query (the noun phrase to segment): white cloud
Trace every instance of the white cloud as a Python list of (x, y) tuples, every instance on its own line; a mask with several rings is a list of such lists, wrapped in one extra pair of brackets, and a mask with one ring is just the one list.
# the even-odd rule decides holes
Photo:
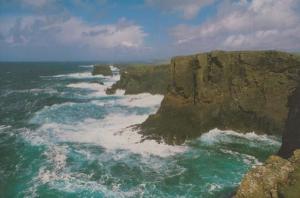
[(146, 0), (146, 3), (149, 5), (158, 7), (162, 9), (163, 10), (174, 12), (179, 12), (182, 16), (183, 18), (187, 19), (191, 19), (195, 17), (203, 7), (210, 4), (214, 2), (214, 0)]
[(90, 24), (76, 17), (60, 17), (38, 16), (28, 16), (18, 19), (8, 19), (7, 22), (2, 19), (1, 24), (4, 24), (0, 29), (0, 33), (7, 44), (14, 45), (48, 45), (55, 44), (61, 46), (70, 46), (87, 47), (93, 49), (129, 48), (138, 48), (143, 47), (144, 39), (147, 35), (141, 26), (135, 24), (123, 18), (120, 19), (117, 23), (104, 25), (100, 24)]
[(250, 1), (242, 0), (237, 3), (232, 1), (227, 1), (220, 6), (218, 15), (214, 18), (200, 25), (190, 26), (192, 25), (179, 25), (172, 29), (171, 33), (177, 44), (181, 48), (192, 47), (196, 50), (227, 49), (283, 49), (285, 50), (300, 49), (300, 14), (296, 9), (299, 4), (299, 0), (254, 0)]

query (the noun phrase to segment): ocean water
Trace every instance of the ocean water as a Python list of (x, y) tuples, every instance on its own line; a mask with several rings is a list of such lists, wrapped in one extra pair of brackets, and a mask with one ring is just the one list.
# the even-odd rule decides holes
[(120, 78), (117, 68), (112, 66), (114, 77), (91, 76), (92, 63), (0, 63), (0, 197), (173, 197), (230, 197), (247, 171), (252, 167), (261, 163), (271, 154), (276, 152), (280, 145), (279, 137), (261, 136), (251, 133), (247, 133), (243, 135), (230, 131), (211, 130), (200, 137), (181, 146), (172, 146), (158, 143), (148, 140), (140, 143), (141, 137), (132, 126), (143, 122), (149, 114), (155, 113), (158, 109), (163, 96), (145, 93), (136, 95), (124, 95), (124, 90), (118, 90), (116, 94), (109, 96), (105, 94), (105, 89), (110, 86)]

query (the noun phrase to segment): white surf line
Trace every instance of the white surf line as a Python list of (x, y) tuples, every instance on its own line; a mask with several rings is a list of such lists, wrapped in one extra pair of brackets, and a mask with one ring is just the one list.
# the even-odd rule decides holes
[(275, 136), (263, 135), (259, 135), (254, 132), (243, 133), (239, 133), (231, 130), (220, 130), (216, 128), (215, 128), (204, 134), (200, 136), (200, 140), (206, 143), (211, 144), (221, 142), (227, 140), (221, 137), (228, 137), (232, 136), (234, 137), (238, 137), (254, 141), (255, 140), (265, 142), (267, 142), (274, 145), (279, 145), (281, 144), (280, 141), (277, 141)]
[(0, 130), (4, 130), (10, 128), (11, 126), (4, 125), (0, 125)]

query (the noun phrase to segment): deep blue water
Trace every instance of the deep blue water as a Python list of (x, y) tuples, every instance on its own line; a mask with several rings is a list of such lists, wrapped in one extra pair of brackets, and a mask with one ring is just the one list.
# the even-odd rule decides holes
[(114, 77), (91, 76), (92, 63), (57, 63), (0, 63), (0, 197), (229, 197), (235, 190), (244, 174), (253, 166), (264, 161), (268, 155), (275, 153), (280, 145), (277, 137), (259, 136), (252, 133), (242, 135), (229, 131), (212, 130), (195, 140), (180, 146), (169, 146), (150, 141), (140, 142), (140, 137), (130, 126), (141, 122), (158, 109), (162, 96), (155, 96), (148, 94), (125, 96), (119, 90), (116, 95), (109, 96), (105, 95), (105, 89), (118, 79), (118, 71), (114, 69)]

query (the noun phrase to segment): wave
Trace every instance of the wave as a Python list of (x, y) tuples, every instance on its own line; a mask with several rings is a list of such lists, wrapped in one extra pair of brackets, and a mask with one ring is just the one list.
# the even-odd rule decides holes
[(74, 88), (82, 89), (86, 89), (91, 90), (96, 92), (89, 94), (90, 95), (94, 96), (94, 97), (98, 96), (96, 97), (106, 96), (107, 94), (106, 95), (106, 90), (108, 87), (109, 86), (98, 84), (100, 83), (91, 83), (84, 82), (80, 83), (75, 83), (69, 84), (65, 87)]
[(220, 150), (222, 153), (232, 155), (237, 157), (241, 157), (244, 163), (248, 164), (249, 165), (254, 165), (252, 166), (260, 165), (263, 163), (261, 162), (255, 157), (251, 155), (247, 154), (234, 151), (233, 151), (229, 149), (220, 149)]
[(115, 114), (111, 114), (105, 117), (107, 118), (101, 120), (91, 119), (86, 119), (85, 121), (78, 124), (71, 125), (57, 124), (58, 123), (44, 124), (40, 129), (41, 131), (45, 131), (55, 135), (58, 139), (58, 141), (65, 142), (87, 143), (92, 144), (98, 145), (110, 151), (117, 150), (127, 150), (133, 153), (144, 155), (155, 155), (163, 157), (169, 156), (180, 152), (184, 152), (186, 148), (185, 146), (172, 146), (164, 144), (160, 144), (153, 140), (148, 140), (141, 142), (142, 136), (130, 126), (143, 122), (149, 115), (137, 115)]
[(3, 130), (10, 128), (12, 126), (4, 125), (0, 125), (0, 131)]
[[(98, 83), (94, 83), (83, 82), (79, 83), (72, 83), (67, 85), (66, 87), (71, 88), (84, 89), (94, 91), (86, 96), (93, 97), (100, 97), (109, 96), (106, 94), (106, 90), (110, 87), (109, 83), (104, 83), (103, 85)], [(115, 94), (111, 95), (114, 96), (120, 96), (124, 95), (125, 91), (126, 90), (122, 90), (118, 89)]]
[(95, 66), (93, 65), (81, 65), (78, 67), (85, 68), (93, 68)]
[(120, 69), (112, 65), (109, 65), (110, 68), (112, 72), (119, 72), (120, 70)]
[(55, 89), (51, 88), (35, 88), (31, 89), (17, 90), (8, 90), (3, 94), (1, 95), (3, 96), (7, 96), (14, 93), (34, 93), (32, 94), (40, 93), (55, 94), (56, 94), (59, 92)]
[(268, 144), (274, 145), (278, 145), (279, 146), (281, 144), (277, 137), (268, 135), (259, 135), (253, 132), (245, 133), (238, 133), (234, 131), (230, 130), (220, 130), (216, 128), (215, 128), (206, 133), (202, 135), (201, 134), (200, 140), (208, 144), (213, 144), (221, 142), (231, 142), (236, 140), (232, 140), (232, 137), (246, 139), (246, 140), (257, 141)]
[(78, 79), (82, 79), (99, 78), (100, 77), (104, 78), (104, 76), (102, 75), (93, 76), (91, 72), (89, 71), (90, 72), (86, 72), (74, 73), (64, 74), (49, 76), (41, 76), (39, 77), (46, 78), (52, 77), (55, 78), (61, 78)]
[(141, 93), (143, 94), (131, 95), (127, 95), (124, 97), (118, 100), (118, 104), (130, 107), (158, 107), (160, 104), (163, 98), (163, 95), (154, 95), (147, 93)]

